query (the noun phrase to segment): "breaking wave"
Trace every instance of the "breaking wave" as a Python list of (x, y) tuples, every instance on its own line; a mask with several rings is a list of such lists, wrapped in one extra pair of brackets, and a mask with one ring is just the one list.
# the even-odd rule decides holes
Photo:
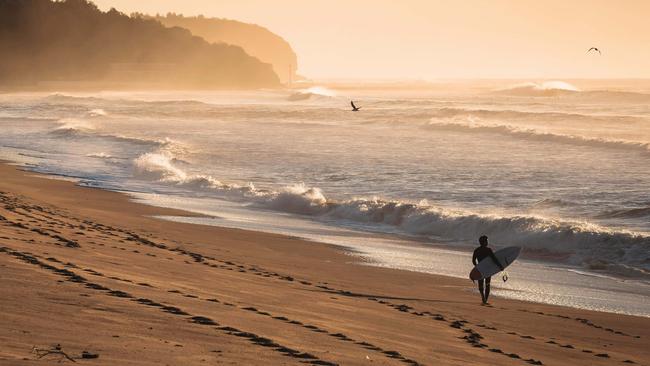
[(172, 153), (167, 151), (145, 153), (134, 160), (134, 168), (139, 177), (167, 182), (179, 183), (188, 181), (188, 174), (183, 170), (174, 166), (174, 163), (178, 163), (182, 161), (173, 157)]
[(95, 108), (97, 109), (93, 109), (87, 113), (92, 117), (96, 117), (107, 116), (108, 114), (105, 110), (100, 108)]
[(510, 110), (469, 109), (461, 108), (440, 108), (432, 111), (429, 117), (436, 118), (473, 119), (471, 118), (498, 120), (502, 121), (507, 120), (547, 122), (557, 121), (562, 122), (590, 122), (588, 123), (600, 122), (609, 124), (615, 122), (627, 123), (644, 122), (642, 118), (625, 115), (592, 115), (575, 113), (557, 112), (541, 112)]
[(103, 152), (100, 152), (96, 153), (92, 153), (85, 155), (88, 157), (98, 158), (103, 159), (108, 159), (113, 158), (113, 156), (109, 154), (107, 154)]
[(605, 100), (609, 102), (625, 102), (644, 103), (650, 101), (650, 94), (641, 92), (614, 90), (582, 90), (569, 83), (561, 81), (546, 81), (548, 82), (536, 83), (532, 82), (519, 84), (504, 88), (495, 90), (493, 94), (509, 96), (524, 97), (567, 97)]
[(331, 98), (336, 96), (335, 92), (327, 88), (323, 87), (315, 86), (316, 87), (311, 87), (307, 89), (300, 90), (288, 96), (287, 99), (289, 101), (299, 101), (311, 99), (324, 98)]
[(308, 93), (315, 95), (329, 97), (334, 97), (338, 94), (336, 92), (328, 88), (320, 86), (314, 86), (307, 89), (301, 91), (303, 92)]
[(586, 146), (603, 148), (650, 152), (650, 143), (633, 141), (583, 137), (583, 136), (570, 135), (542, 132), (532, 129), (525, 129), (509, 125), (496, 125), (469, 123), (432, 122), (426, 125), (426, 128), (445, 131), (488, 133), (514, 137), (531, 141), (552, 142), (581, 146)]
[(259, 208), (323, 218), (361, 223), (373, 230), (390, 227), (392, 232), (396, 231), (406, 235), (455, 241), (472, 242), (480, 235), (487, 235), (502, 245), (517, 245), (525, 247), (529, 253), (541, 253), (548, 257), (549, 252), (559, 257), (565, 257), (570, 263), (616, 271), (624, 266), (626, 275), (650, 276), (650, 253), (647, 249), (650, 244), (650, 237), (628, 232), (607, 230), (592, 224), (567, 222), (531, 216), (511, 216), (483, 215), (434, 207), (424, 202), (418, 204), (374, 198), (361, 198), (343, 201), (331, 200), (318, 188), (297, 184), (274, 190), (261, 190), (250, 184), (242, 185), (225, 183), (207, 175), (192, 175), (177, 166), (172, 154), (164, 152), (142, 154), (133, 163), (136, 176), (142, 179), (152, 180), (192, 190), (208, 191), (226, 198), (239, 200)]
[(97, 138), (129, 143), (145, 146), (152, 147), (180, 148), (177, 142), (169, 138), (159, 139), (151, 139), (99, 133), (94, 125), (89, 121), (82, 119), (66, 118), (58, 121), (56, 127), (50, 131), (50, 134), (65, 138)]
[(579, 92), (578, 88), (568, 83), (561, 81), (545, 81), (547, 82), (537, 83), (532, 82), (519, 84), (502, 89), (496, 90), (495, 93), (517, 96), (539, 96), (546, 97), (562, 95)]
[(65, 118), (58, 121), (58, 125), (53, 132), (57, 134), (66, 135), (72, 135), (83, 132), (89, 132), (94, 130), (95, 128), (93, 124), (86, 120), (81, 119), (69, 118)]

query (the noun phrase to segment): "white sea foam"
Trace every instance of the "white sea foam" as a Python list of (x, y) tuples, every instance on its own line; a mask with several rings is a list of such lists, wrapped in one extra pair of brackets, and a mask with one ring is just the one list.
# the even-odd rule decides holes
[(337, 95), (335, 91), (325, 87), (321, 86), (315, 86), (302, 90), (303, 92), (310, 93), (316, 95), (324, 96), (329, 97), (333, 97)]
[(546, 81), (539, 83), (531, 82), (514, 85), (506, 88), (496, 90), (497, 93), (520, 96), (555, 96), (568, 93), (579, 92), (579, 89), (571, 84), (561, 81)]
[(95, 108), (97, 109), (92, 109), (88, 114), (93, 117), (107, 116), (108, 114), (105, 110), (100, 108)]
[(182, 160), (175, 158), (172, 152), (168, 150), (160, 150), (156, 152), (146, 153), (136, 158), (133, 163), (134, 171), (135, 175), (139, 178), (159, 181), (193, 190), (206, 190), (213, 191), (218, 190), (223, 192), (228, 191), (235, 191), (243, 193), (251, 193), (256, 191), (252, 185), (248, 185), (242, 186), (234, 184), (225, 184), (212, 177), (204, 175), (192, 175), (187, 173), (182, 169), (174, 164), (189, 164)]
[(319, 188), (298, 184), (285, 187), (276, 191), (256, 189), (253, 184), (241, 185), (224, 183), (217, 179), (209, 176), (189, 174), (175, 164), (173, 155), (167, 152), (146, 153), (134, 161), (135, 172), (139, 177), (194, 190), (206, 190), (222, 196), (248, 201), (256, 207), (297, 214), (343, 220), (366, 224), (371, 229), (386, 225), (404, 234), (456, 241), (472, 241), (480, 235), (487, 235), (503, 245), (520, 245), (532, 252), (555, 253), (557, 258), (566, 257), (572, 263), (590, 267), (603, 266), (616, 270), (615, 264), (625, 265), (625, 274), (650, 275), (650, 253), (646, 250), (650, 242), (650, 237), (622, 231), (609, 230), (589, 223), (567, 222), (532, 216), (516, 216), (482, 215), (469, 212), (448, 210), (432, 206), (423, 201), (419, 204), (374, 198), (368, 199), (362, 198), (345, 201), (329, 200)]
[(109, 154), (107, 154), (103, 152), (99, 152), (97, 153), (92, 153), (85, 155), (88, 157), (103, 159), (108, 159), (113, 158), (113, 156)]
[(486, 133), (496, 134), (533, 141), (554, 142), (582, 146), (589, 146), (613, 149), (633, 150), (637, 151), (646, 152), (650, 152), (650, 143), (646, 142), (608, 139), (602, 138), (593, 138), (575, 135), (560, 134), (540, 131), (533, 129), (500, 124), (489, 124), (466, 122), (441, 122), (433, 119), (426, 127), (430, 129), (461, 132)]
[(49, 132), (62, 137), (73, 138), (97, 138), (129, 143), (146, 146), (155, 147), (164, 147), (171, 151), (179, 151), (183, 150), (183, 146), (176, 141), (167, 137), (160, 139), (155, 139), (127, 136), (116, 134), (104, 133), (91, 122), (85, 119), (73, 118), (65, 118), (57, 121), (57, 126)]
[[(454, 252), (455, 262), (422, 245), (401, 245), (416, 242), (468, 248), (480, 234), (487, 234), (496, 248), (508, 245), (524, 245), (524, 257), (582, 265), (581, 271), (609, 275), (613, 272), (640, 277), (647, 275), (650, 231), (646, 183), (649, 179), (644, 143), (650, 142), (650, 94), (650, 84), (613, 85), (605, 90), (578, 90), (550, 85), (524, 90), (486, 94), (484, 84), (451, 90), (345, 90), (364, 103), (363, 113), (348, 113), (348, 98), (309, 94), (306, 102), (283, 101), (291, 92), (138, 92), (100, 93), (98, 98), (63, 96), (0, 96), (0, 114), (19, 119), (3, 118), (0, 146), (39, 172), (78, 177), (85, 186), (150, 193), (158, 197), (191, 204), (184, 208), (220, 217), (213, 224), (263, 230), (324, 240), (332, 237), (338, 244), (364, 250), (384, 239), (401, 242), (380, 255), (385, 265), (409, 270), (447, 272), (467, 277), (467, 252)], [(647, 281), (614, 281), (606, 287), (612, 303), (604, 305), (603, 281), (592, 290), (592, 280), (568, 275), (567, 267), (522, 261), (515, 268), (517, 281), (510, 281), (509, 288), (526, 276), (525, 267), (535, 267), (526, 283), (543, 294), (558, 295), (557, 282), (574, 285), (566, 294), (569, 301), (590, 299), (597, 309), (642, 308), (637, 298), (622, 300), (630, 287), (643, 298), (647, 293)], [(550, 287), (539, 288), (540, 268), (557, 269), (557, 277), (547, 278)], [(54, 123), (64, 116), (90, 122), (90, 128), (74, 123)], [(456, 124), (451, 126), (428, 126), (430, 122)], [(91, 110), (109, 111), (110, 119)], [(570, 148), (577, 144), (599, 148)], [(544, 93), (558, 97), (533, 97)], [(448, 127), (453, 133), (439, 132)]]
[(73, 118), (65, 118), (61, 119), (57, 122), (58, 124), (54, 131), (63, 134), (74, 134), (80, 132), (84, 132), (91, 131), (95, 130), (95, 126), (89, 121), (83, 119)]
[(502, 95), (520, 97), (569, 97), (582, 99), (601, 100), (608, 102), (623, 102), (644, 103), (650, 101), (650, 94), (634, 91), (610, 90), (606, 89), (598, 90), (583, 90), (569, 83), (562, 81), (547, 81), (538, 83), (534, 82), (523, 83), (514, 85), (504, 88), (496, 89), (493, 93), (498, 95)]
[(499, 121), (535, 122), (539, 122), (588, 123), (610, 124), (615, 123), (644, 123), (648, 120), (627, 115), (594, 115), (571, 112), (550, 111), (534, 111), (503, 109), (485, 109), (463, 108), (438, 108), (420, 114), (434, 118), (443, 119), (479, 119)]
[(312, 99), (322, 98), (327, 99), (337, 96), (336, 92), (330, 89), (324, 87), (318, 86), (314, 86), (309, 88), (300, 90), (288, 96), (286, 100), (293, 101), (302, 101)]
[(173, 156), (168, 152), (151, 153), (147, 153), (142, 155), (135, 159), (134, 164), (135, 170), (139, 177), (155, 180), (178, 183), (187, 181), (188, 176), (182, 169), (178, 168), (173, 165)]

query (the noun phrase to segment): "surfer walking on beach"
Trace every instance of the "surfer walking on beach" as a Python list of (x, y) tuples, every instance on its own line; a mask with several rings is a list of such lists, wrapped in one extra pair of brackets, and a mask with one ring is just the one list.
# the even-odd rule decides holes
[[(503, 272), (504, 268), (499, 261), (495, 255), (491, 248), (488, 247), (488, 237), (484, 235), (479, 238), (479, 242), (480, 246), (474, 250), (472, 259), (472, 263), (476, 266), (479, 262), (488, 257), (491, 257), (493, 261), (497, 264)], [(478, 287), (482, 297), (483, 304), (488, 304), (488, 299), (490, 291), (490, 287), (491, 277), (486, 277), (478, 280)]]

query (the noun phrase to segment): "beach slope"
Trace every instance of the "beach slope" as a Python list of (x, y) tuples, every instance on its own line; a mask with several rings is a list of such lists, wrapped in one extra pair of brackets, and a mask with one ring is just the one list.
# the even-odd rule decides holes
[[(97, 365), (201, 365), (214, 364), (417, 365), (594, 365), (647, 364), (649, 357), (650, 319), (493, 298), (491, 306), (483, 306), (470, 281), (360, 265), (358, 259), (335, 247), (272, 234), (169, 222), (151, 217), (155, 215), (183, 215), (187, 213), (133, 203), (123, 194), (76, 186), (69, 182), (40, 177), (7, 164), (0, 168), (0, 365), (50, 364), (71, 357), (79, 363)], [(78, 360), (84, 350), (97, 358)]]

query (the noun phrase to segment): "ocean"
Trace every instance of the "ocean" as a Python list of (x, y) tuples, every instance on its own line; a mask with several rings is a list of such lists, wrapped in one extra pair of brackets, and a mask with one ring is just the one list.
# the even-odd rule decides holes
[[(471, 253), (480, 235), (488, 235), (493, 248), (515, 245), (523, 247), (522, 258), (508, 270), (510, 280), (497, 286), (495, 295), (611, 312), (650, 316), (647, 301), (650, 291), (650, 81), (571, 81), (519, 82), (496, 80), (488, 81), (423, 84), (333, 85), (290, 90), (165, 92), (19, 93), (0, 94), (0, 158), (17, 162), (31, 170), (77, 181), (81, 185), (125, 192), (146, 203), (204, 213), (207, 217), (169, 217), (165, 219), (281, 233), (340, 245), (367, 264), (467, 278), (471, 266)], [(362, 109), (351, 113), (350, 99)]]

